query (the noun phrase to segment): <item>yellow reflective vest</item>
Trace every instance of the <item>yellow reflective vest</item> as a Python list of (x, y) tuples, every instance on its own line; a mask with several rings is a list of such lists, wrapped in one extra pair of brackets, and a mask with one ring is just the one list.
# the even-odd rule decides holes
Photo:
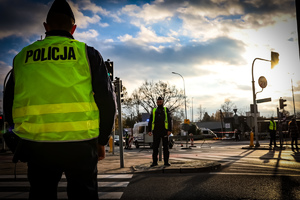
[(269, 130), (276, 130), (276, 122), (274, 120), (274, 124), (271, 120), (270, 122), (269, 126)]
[[(168, 120), (166, 107), (164, 107), (165, 117), (165, 128), (168, 129)], [(153, 115), (152, 126), (152, 130), (154, 130), (155, 122), (155, 113), (157, 109), (158, 108), (154, 108), (153, 111)]]
[(14, 73), (15, 83), (13, 108), (14, 132), (23, 139), (42, 142), (58, 142), (81, 141), (99, 137), (99, 110), (94, 100), (91, 81), (90, 69), (86, 51), (86, 44), (66, 37), (52, 36), (48, 36), (44, 40), (38, 41), (24, 48), (14, 59)]

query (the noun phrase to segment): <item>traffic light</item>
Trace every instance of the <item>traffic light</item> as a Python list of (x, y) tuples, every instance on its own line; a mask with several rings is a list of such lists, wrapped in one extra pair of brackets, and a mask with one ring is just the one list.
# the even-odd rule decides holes
[(120, 98), (122, 104), (124, 101), (124, 97), (123, 93), (120, 93)]
[(113, 73), (114, 69), (113, 65), (113, 61), (110, 61), (110, 59), (107, 59), (107, 61), (105, 61), (106, 68), (107, 68), (108, 75), (110, 78), (112, 82), (114, 78)]
[(271, 69), (273, 69), (275, 65), (277, 65), (279, 61), (279, 53), (275, 52), (272, 52), (271, 50)]
[(1, 131), (4, 125), (4, 120), (3, 115), (0, 115), (0, 127)]
[(286, 106), (288, 105), (283, 103), (286, 102), (286, 99), (282, 99), (281, 96), (279, 100), (280, 109), (284, 109), (285, 105)]

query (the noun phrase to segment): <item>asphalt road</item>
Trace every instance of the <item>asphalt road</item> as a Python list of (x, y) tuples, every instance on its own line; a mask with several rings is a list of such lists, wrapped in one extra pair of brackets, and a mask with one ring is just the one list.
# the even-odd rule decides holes
[[(183, 160), (187, 158), (197, 160), (201, 159), (218, 161), (221, 165), (221, 170), (205, 173), (147, 174), (135, 174), (123, 194), (121, 199), (125, 200), (128, 199), (189, 199), (260, 199), (264, 200), (269, 199), (300, 199), (300, 153), (294, 152), (287, 145), (284, 150), (280, 149), (268, 149), (258, 150), (242, 148), (250, 144), (248, 141), (235, 142), (233, 141), (206, 141), (204, 144), (203, 141), (196, 141), (195, 146), (191, 149), (182, 148), (181, 144), (177, 144), (171, 151), (171, 160)], [(138, 153), (151, 154), (151, 150), (146, 148)], [(268, 140), (264, 140), (260, 142), (262, 146), (268, 147)], [(136, 154), (139, 150), (133, 150), (132, 155)]]
[(126, 200), (132, 199), (133, 200), (168, 199), (172, 200), (177, 199), (196, 199), (214, 199), (218, 200), (228, 199), (232, 200), (237, 199), (260, 199), (264, 200), (273, 199), (284, 199), (293, 200), (300, 199), (300, 176), (283, 176), (261, 175), (237, 175), (229, 174), (194, 173), (190, 174), (144, 174), (134, 175), (122, 196), (121, 199)]
[[(246, 148), (242, 148), (249, 146), (249, 141), (242, 141), (238, 142), (230, 141), (204, 141), (195, 141), (195, 146), (189, 149), (185, 149), (185, 142), (182, 147), (179, 141), (170, 152), (170, 163), (174, 162), (188, 160), (209, 160), (221, 163), (221, 168), (210, 172), (194, 173), (161, 173), (141, 174), (137, 173), (131, 174), (99, 174), (98, 181), (100, 199), (121, 199), (126, 200), (137, 199), (141, 200), (146, 199), (225, 199), (277, 199), (287, 199), (289, 200), (300, 199), (300, 153), (294, 152), (287, 145), (285, 149), (268, 149), (268, 140), (260, 141), (261, 146), (267, 147), (258, 150)], [(25, 175), (19, 175), (16, 181), (12, 175), (8, 176), (2, 175), (0, 178), (0, 199), (28, 199), (29, 184)], [(136, 149), (133, 146), (132, 150), (124, 150), (127, 159), (147, 158), (150, 164), (152, 151), (149, 147)], [(59, 185), (59, 199), (67, 199), (66, 192), (66, 181), (64, 177)], [(118, 148), (116, 148), (116, 154), (118, 154)]]

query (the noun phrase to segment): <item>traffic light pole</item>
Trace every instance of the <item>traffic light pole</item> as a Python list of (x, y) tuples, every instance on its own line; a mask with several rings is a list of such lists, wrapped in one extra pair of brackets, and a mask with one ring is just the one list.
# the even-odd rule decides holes
[(260, 145), (258, 139), (258, 132), (257, 115), (257, 108), (256, 97), (255, 88), (254, 73), (253, 74), (254, 68), (254, 64), (256, 60), (261, 60), (270, 62), (272, 61), (260, 58), (256, 58), (253, 60), (252, 67), (252, 87), (253, 97), (254, 113), (254, 120), (255, 130), (255, 134), (256, 142), (255, 147), (259, 147)]
[(122, 123), (121, 100), (121, 88), (122, 86), (121, 81), (117, 76), (114, 82), (116, 90), (117, 103), (118, 111), (118, 117), (119, 135), (119, 140), (120, 158), (120, 168), (124, 168), (124, 158), (123, 153), (124, 155), (123, 148), (123, 130)]

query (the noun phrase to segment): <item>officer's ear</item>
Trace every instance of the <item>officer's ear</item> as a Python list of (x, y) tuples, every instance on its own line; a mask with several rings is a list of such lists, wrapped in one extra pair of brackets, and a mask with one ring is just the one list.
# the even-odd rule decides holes
[(78, 25), (74, 24), (70, 32), (73, 36), (74, 31), (75, 32), (77, 26)]

